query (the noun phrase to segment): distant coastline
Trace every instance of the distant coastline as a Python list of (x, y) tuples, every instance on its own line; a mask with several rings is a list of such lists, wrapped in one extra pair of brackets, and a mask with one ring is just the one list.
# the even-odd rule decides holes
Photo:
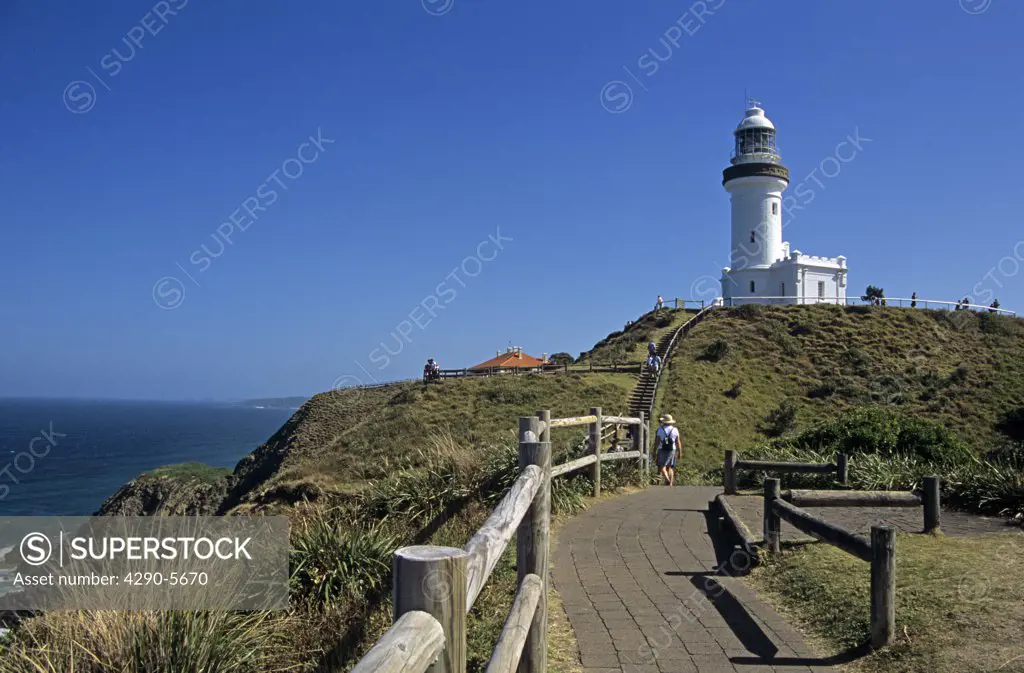
[(310, 398), (296, 396), (294, 397), (268, 398), (249, 399), (238, 402), (239, 405), (253, 408), (262, 409), (297, 410)]

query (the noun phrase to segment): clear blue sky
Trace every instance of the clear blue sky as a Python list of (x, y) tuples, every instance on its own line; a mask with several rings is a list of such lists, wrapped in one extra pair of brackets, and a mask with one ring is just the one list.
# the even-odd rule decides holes
[[(531, 352), (580, 351), (652, 306), (656, 295), (705, 298), (729, 255), (728, 198), (720, 183), (746, 92), (759, 99), (777, 125), (784, 162), (816, 195), (788, 221), (784, 238), (806, 254), (848, 256), (851, 295), (872, 282), (890, 294), (953, 299), (988, 288), (1007, 309), (1024, 309), (1022, 285), (1013, 256), (1021, 231), (1021, 153), (1016, 140), (1024, 111), (1021, 75), (1024, 4), (1013, 0), (819, 1), (707, 0), (703, 3), (590, 0), (394, 0), (367, 2), (237, 0), (97, 3), (9, 0), (0, 9), (0, 250), (0, 395), (172, 398), (231, 398), (314, 393), (344, 383), (416, 376), (428, 355), (448, 366), (469, 366), (513, 342)], [(840, 142), (859, 129), (861, 148), (848, 163), (828, 162)], [(381, 341), (398, 350), (393, 334), (405, 319), (408, 339), (383, 370)], [(835, 177), (805, 180), (818, 166)], [(218, 226), (232, 238), (220, 250)], [(498, 231), (510, 241), (483, 244)]]

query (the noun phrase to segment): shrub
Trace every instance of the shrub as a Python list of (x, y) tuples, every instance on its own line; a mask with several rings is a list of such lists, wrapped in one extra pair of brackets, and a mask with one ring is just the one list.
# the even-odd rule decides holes
[(929, 371), (920, 376), (920, 384), (925, 388), (934, 390), (941, 386), (943, 382), (936, 372), (932, 371)]
[(828, 380), (809, 390), (808, 391), (807, 396), (813, 399), (823, 399), (831, 396), (837, 392), (839, 386), (834, 381)]
[(968, 377), (968, 368), (962, 365), (956, 368), (947, 378), (947, 385), (956, 385), (964, 382)]
[(792, 445), (798, 449), (825, 450), (853, 455), (878, 454), (885, 456), (908, 455), (939, 463), (951, 463), (963, 462), (972, 456), (964, 443), (951, 431), (940, 424), (901, 416), (879, 407), (863, 407), (846, 412), (838, 417), (803, 432), (792, 440)]
[(996, 430), (1010, 439), (1017, 442), (1024, 441), (1024, 407), (1019, 407), (1004, 412), (995, 426)]
[(382, 526), (370, 527), (354, 526), (350, 516), (343, 513), (314, 510), (313, 514), (300, 520), (293, 531), (291, 583), (294, 593), (316, 605), (329, 609), (347, 600), (379, 592), (388, 585), (392, 554), (400, 546), (398, 537), (385, 531)]
[(986, 312), (979, 312), (977, 315), (979, 329), (986, 334), (1006, 334), (1010, 333), (1015, 323), (1013, 318), (1009, 316)]
[(884, 299), (884, 289), (872, 285), (868, 285), (864, 294), (861, 298), (863, 301), (877, 303)]
[(729, 343), (722, 339), (717, 339), (706, 347), (702, 354), (697, 358), (700, 360), (715, 362), (721, 361), (728, 353), (729, 349)]
[(762, 433), (769, 437), (779, 437), (792, 429), (795, 425), (797, 413), (797, 407), (793, 401), (787, 399), (782, 402), (779, 407), (773, 410), (766, 416), (760, 429)]
[(805, 431), (793, 439), (793, 445), (802, 449), (826, 447), (836, 452), (854, 454), (878, 452), (891, 453), (896, 444), (898, 436), (898, 423), (893, 415), (875, 407), (863, 407), (848, 412), (832, 420)]
[(742, 381), (736, 381), (731, 388), (725, 391), (724, 394), (731, 399), (735, 399), (739, 397), (742, 391)]
[(849, 347), (841, 356), (842, 361), (846, 367), (854, 373), (864, 375), (868, 373), (871, 360), (867, 353), (861, 349), (856, 347)]
[(750, 303), (748, 304), (744, 304), (734, 309), (736, 316), (745, 320), (756, 320), (765, 312), (766, 308), (760, 304)]
[(571, 364), (574, 362), (574, 358), (570, 354), (566, 352), (559, 352), (551, 355), (549, 359), (551, 363), (560, 365)]
[(913, 456), (938, 464), (958, 464), (969, 460), (974, 456), (966, 445), (951, 431), (938, 423), (911, 418), (901, 419), (894, 454)]

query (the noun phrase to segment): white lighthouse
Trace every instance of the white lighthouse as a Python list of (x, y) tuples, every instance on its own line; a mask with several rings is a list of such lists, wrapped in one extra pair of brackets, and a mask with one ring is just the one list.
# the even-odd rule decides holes
[(797, 251), (790, 252), (790, 245), (782, 240), (783, 193), (789, 185), (789, 170), (782, 164), (776, 141), (776, 128), (755, 101), (750, 101), (744, 117), (735, 130), (735, 147), (730, 166), (723, 171), (723, 185), (731, 198), (731, 244), (730, 266), (723, 269), (721, 284), (726, 305), (754, 302), (787, 304), (800, 303), (844, 303), (846, 295), (846, 257), (829, 258), (804, 255)]

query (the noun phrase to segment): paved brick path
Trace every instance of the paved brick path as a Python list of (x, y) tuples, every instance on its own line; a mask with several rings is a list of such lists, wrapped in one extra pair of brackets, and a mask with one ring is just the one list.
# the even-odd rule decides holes
[(706, 504), (721, 490), (713, 488), (653, 486), (641, 492), (601, 502), (566, 523), (553, 556), (553, 577), (578, 640), (585, 673), (692, 673), (731, 672), (750, 673), (830, 670), (827, 660), (816, 657), (803, 642), (801, 636), (739, 579), (716, 573), (716, 551), (707, 532)]
[[(827, 521), (857, 533), (870, 535), (871, 526), (880, 524), (891, 525), (901, 531), (920, 533), (923, 528), (923, 508), (869, 508), (837, 507), (833, 508), (806, 508), (807, 511)], [(981, 517), (961, 512), (942, 511), (940, 523), (943, 534), (954, 536), (969, 536), (997, 532), (1006, 532), (1008, 528), (1005, 519)], [(763, 497), (750, 495), (728, 496), (729, 502), (738, 515), (747, 525), (756, 538), (761, 538), (763, 527)], [(783, 520), (781, 532), (783, 540), (806, 539), (810, 537)]]

